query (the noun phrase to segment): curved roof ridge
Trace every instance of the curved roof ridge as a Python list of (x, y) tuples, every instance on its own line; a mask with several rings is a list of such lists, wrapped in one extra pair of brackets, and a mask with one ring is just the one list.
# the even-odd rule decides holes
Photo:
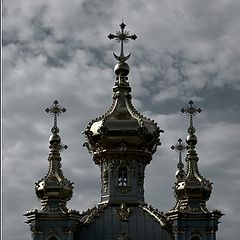
[(103, 212), (106, 208), (109, 205), (106, 203), (104, 204), (99, 204), (96, 206), (92, 207), (92, 208), (87, 210), (87, 211), (82, 212), (82, 218), (79, 220), (84, 224), (88, 224), (92, 223), (97, 216), (99, 216), (99, 213)]
[(159, 222), (162, 227), (167, 228), (171, 224), (171, 220), (162, 212), (161, 212), (157, 209), (153, 208), (152, 205), (145, 204), (141, 204), (139, 207), (141, 208), (152, 216)]

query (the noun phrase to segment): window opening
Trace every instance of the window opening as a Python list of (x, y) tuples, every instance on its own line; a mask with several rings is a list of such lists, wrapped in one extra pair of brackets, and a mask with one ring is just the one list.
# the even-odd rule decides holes
[(125, 186), (129, 185), (126, 183), (128, 183), (127, 174), (127, 167), (120, 167), (118, 170), (118, 186)]

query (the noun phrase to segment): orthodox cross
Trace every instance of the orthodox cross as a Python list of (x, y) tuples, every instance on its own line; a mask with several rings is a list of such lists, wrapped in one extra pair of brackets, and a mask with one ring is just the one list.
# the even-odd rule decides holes
[(187, 113), (185, 114), (189, 115), (190, 119), (190, 125), (189, 130), (193, 132), (194, 134), (195, 130), (193, 126), (193, 116), (194, 116), (201, 112), (202, 110), (199, 108), (193, 105), (193, 101), (191, 101), (193, 100), (189, 101), (189, 106), (186, 107), (181, 109), (182, 114), (183, 113)]
[(136, 40), (137, 36), (135, 34), (131, 35), (129, 35), (129, 32), (125, 30), (124, 30), (126, 26), (123, 22), (119, 25), (121, 29), (121, 30), (116, 31), (116, 33), (115, 35), (111, 33), (108, 36), (109, 39), (116, 39), (116, 42), (121, 43), (121, 51), (120, 56), (117, 56), (114, 52), (113, 54), (116, 59), (120, 62), (124, 62), (125, 61), (129, 58), (131, 54), (124, 56), (124, 42), (126, 45), (129, 41), (129, 39)]
[(59, 116), (66, 111), (66, 109), (61, 107), (58, 103), (58, 102), (56, 99), (53, 104), (48, 108), (46, 108), (45, 112), (49, 113), (54, 116), (54, 125), (52, 129), (52, 133), (56, 133), (56, 135), (59, 131), (58, 127), (57, 126), (57, 117)]
[(184, 168), (184, 165), (182, 161), (182, 153), (189, 148), (188, 147), (188, 146), (183, 143), (181, 138), (179, 138), (177, 143), (176, 144), (171, 146), (171, 149), (174, 150), (179, 153), (179, 161), (177, 166), (180, 170)]
[[(66, 109), (60, 106), (57, 100), (55, 100), (51, 106), (45, 110), (46, 112), (51, 114), (54, 118), (54, 125), (52, 129), (51, 128), (51, 132), (54, 134), (58, 134), (59, 133), (59, 129), (57, 125), (57, 117), (59, 116), (66, 111)], [(60, 151), (64, 149), (66, 149), (69, 147), (66, 145), (64, 145), (60, 143), (59, 142), (58, 146), (56, 146), (58, 149)]]

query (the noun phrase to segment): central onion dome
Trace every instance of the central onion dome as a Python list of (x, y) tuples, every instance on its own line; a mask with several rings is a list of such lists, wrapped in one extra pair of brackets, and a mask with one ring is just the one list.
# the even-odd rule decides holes
[(111, 107), (104, 115), (93, 120), (89, 123), (85, 132), (87, 143), (85, 143), (89, 150), (91, 152), (95, 155), (97, 152), (101, 152), (107, 149), (108, 150), (117, 151), (120, 149), (124, 151), (129, 150), (133, 150), (148, 152), (152, 154), (156, 151), (156, 147), (160, 144), (159, 136), (161, 131), (154, 121), (141, 115), (134, 107), (131, 101), (131, 88), (129, 84), (127, 76), (130, 70), (128, 64), (125, 62), (118, 62), (114, 69), (116, 76), (117, 74), (115, 85), (113, 89), (113, 102)]

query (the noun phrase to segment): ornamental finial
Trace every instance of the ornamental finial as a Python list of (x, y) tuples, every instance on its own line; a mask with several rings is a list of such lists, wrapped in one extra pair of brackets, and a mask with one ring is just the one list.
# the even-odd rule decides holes
[(187, 107), (181, 109), (181, 112), (184, 113), (185, 113), (190, 116), (190, 127), (193, 127), (193, 116), (194, 116), (201, 112), (202, 110), (199, 108), (193, 105), (193, 101), (191, 99), (189, 102), (189, 106), (185, 106)]
[(193, 117), (195, 116), (202, 111), (200, 108), (193, 105), (193, 101), (191, 99), (189, 102), (189, 106), (185, 106), (187, 107), (181, 109), (182, 114), (183, 113), (186, 113), (190, 118), (190, 125), (188, 129), (188, 132), (189, 134), (187, 138), (187, 143), (191, 146), (196, 145), (197, 141), (197, 137), (194, 135), (195, 131), (195, 129), (193, 125)]
[[(66, 109), (60, 106), (57, 100), (55, 100), (51, 106), (45, 110), (46, 112), (52, 114), (54, 118), (54, 124), (51, 130), (51, 131), (53, 134), (49, 139), (50, 145), (50, 149), (54, 149), (53, 148), (58, 151), (61, 151), (68, 148), (68, 146), (66, 145), (61, 144), (61, 139), (59, 135), (58, 136), (59, 130), (59, 129), (57, 125), (57, 117), (59, 116), (66, 111)], [(53, 144), (56, 142), (57, 142), (57, 144)]]
[(129, 58), (131, 54), (130, 54), (126, 56), (124, 54), (124, 42), (126, 45), (129, 41), (129, 39), (136, 40), (137, 36), (135, 34), (131, 35), (129, 35), (129, 31), (124, 30), (126, 26), (122, 20), (122, 23), (119, 25), (121, 29), (121, 32), (120, 30), (116, 31), (116, 34), (114, 34), (110, 33), (108, 36), (109, 39), (116, 39), (116, 42), (121, 43), (121, 51), (120, 56), (117, 56), (114, 52), (113, 54), (116, 59), (120, 62), (124, 62)]
[(59, 105), (57, 100), (55, 100), (51, 106), (45, 110), (48, 114), (49, 113), (54, 116), (54, 125), (52, 129), (51, 130), (52, 133), (55, 134), (59, 133), (59, 129), (57, 125), (57, 117), (59, 116), (66, 111), (66, 109), (61, 107), (60, 105)]
[(187, 146), (183, 143), (181, 138), (179, 138), (177, 143), (176, 144), (171, 146), (171, 149), (176, 151), (179, 155), (179, 161), (177, 165), (178, 171), (176, 173), (176, 177), (180, 180), (185, 176), (184, 165), (182, 161), (182, 153), (190, 147)]

